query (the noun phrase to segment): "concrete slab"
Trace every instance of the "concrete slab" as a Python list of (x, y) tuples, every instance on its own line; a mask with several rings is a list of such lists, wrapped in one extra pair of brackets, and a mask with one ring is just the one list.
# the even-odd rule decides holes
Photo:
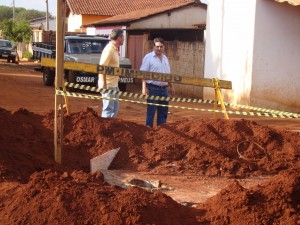
[(120, 149), (121, 148), (115, 148), (117, 149), (113, 149), (103, 154), (93, 158), (90, 161), (91, 172), (95, 172), (104, 170), (108, 170), (108, 168), (111, 163), (116, 155)]

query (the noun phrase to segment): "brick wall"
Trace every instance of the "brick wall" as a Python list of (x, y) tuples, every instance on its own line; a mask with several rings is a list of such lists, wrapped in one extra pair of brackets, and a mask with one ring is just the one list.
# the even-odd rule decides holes
[[(165, 42), (165, 53), (169, 60), (171, 68), (171, 74), (177, 74), (183, 76), (202, 78), (204, 77), (204, 55), (205, 51), (203, 42), (187, 42), (174, 41), (170, 42)], [(175, 87), (177, 97), (184, 97), (203, 98), (203, 87), (199, 87), (188, 85), (177, 84)], [(152, 50), (152, 41), (147, 41), (143, 43), (145, 43), (144, 50), (145, 50), (144, 55)]]

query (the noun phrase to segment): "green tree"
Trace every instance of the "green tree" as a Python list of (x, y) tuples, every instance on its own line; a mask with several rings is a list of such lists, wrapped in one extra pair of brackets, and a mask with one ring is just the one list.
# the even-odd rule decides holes
[[(38, 18), (44, 17), (46, 16), (46, 12), (35, 10), (26, 10), (25, 8), (21, 7), (16, 7), (15, 10), (15, 20), (26, 20), (26, 21)], [(0, 5), (0, 29), (2, 29), (2, 21), (9, 19), (13, 19), (13, 7), (3, 6)], [(49, 18), (52, 19), (54, 18), (49, 12)]]
[(28, 20), (26, 21), (38, 18), (44, 17), (46, 16), (46, 12), (39, 11), (35, 10), (23, 10), (16, 14), (16, 20)]
[(31, 38), (32, 33), (29, 22), (22, 20), (14, 21), (11, 19), (7, 20), (4, 20), (2, 24), (2, 33), (5, 38), (10, 40), (14, 42), (15, 43), (29, 43)]
[[(11, 7), (4, 6), (0, 6), (0, 21), (4, 21), (4, 20), (9, 18), (13, 18), (13, 12), (11, 8)], [(0, 23), (0, 30), (2, 26), (2, 23)]]

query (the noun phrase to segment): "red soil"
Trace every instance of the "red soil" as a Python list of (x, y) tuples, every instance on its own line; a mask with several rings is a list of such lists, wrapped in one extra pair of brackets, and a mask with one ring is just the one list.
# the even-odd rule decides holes
[[(57, 164), (53, 158), (53, 112), (42, 115), (35, 114), (24, 109), (12, 112), (0, 108), (0, 217), (1, 224), (179, 224), (300, 224), (300, 173), (300, 137), (299, 133), (262, 126), (247, 120), (214, 120), (210, 119), (188, 120), (170, 123), (155, 129), (119, 119), (102, 119), (91, 108), (64, 117), (64, 142), (63, 165)], [(267, 174), (278, 174), (261, 185), (246, 190), (236, 181), (216, 195), (197, 208), (182, 206), (163, 193), (152, 193), (139, 188), (123, 189), (116, 186), (111, 186), (105, 182), (101, 173), (89, 174), (90, 159), (109, 150), (118, 147), (122, 148), (109, 168), (116, 170), (147, 171), (159, 174), (196, 174), (208, 176), (246, 177)]]

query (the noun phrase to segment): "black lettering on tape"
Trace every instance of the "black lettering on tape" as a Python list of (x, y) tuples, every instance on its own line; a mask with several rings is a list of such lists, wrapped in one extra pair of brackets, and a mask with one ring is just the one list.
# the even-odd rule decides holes
[(106, 67), (106, 74), (109, 75), (114, 75), (114, 67)]
[(152, 80), (160, 80), (160, 79), (162, 76), (162, 74), (158, 73), (151, 73), (152, 77)]
[(143, 79), (146, 80), (150, 80), (151, 78), (151, 73), (147, 72), (142, 72)]
[(168, 74), (167, 74), (163, 77), (165, 78), (164, 81), (167, 82), (171, 82), (172, 80), (172, 75)]
[(104, 74), (105, 68), (104, 66), (98, 65), (97, 70), (98, 75), (99, 73)]
[(120, 75), (120, 74), (122, 70), (121, 68), (114, 68), (114, 74), (112, 75)]
[(134, 70), (130, 69), (125, 69), (125, 76), (128, 77), (133, 77), (134, 75)]

